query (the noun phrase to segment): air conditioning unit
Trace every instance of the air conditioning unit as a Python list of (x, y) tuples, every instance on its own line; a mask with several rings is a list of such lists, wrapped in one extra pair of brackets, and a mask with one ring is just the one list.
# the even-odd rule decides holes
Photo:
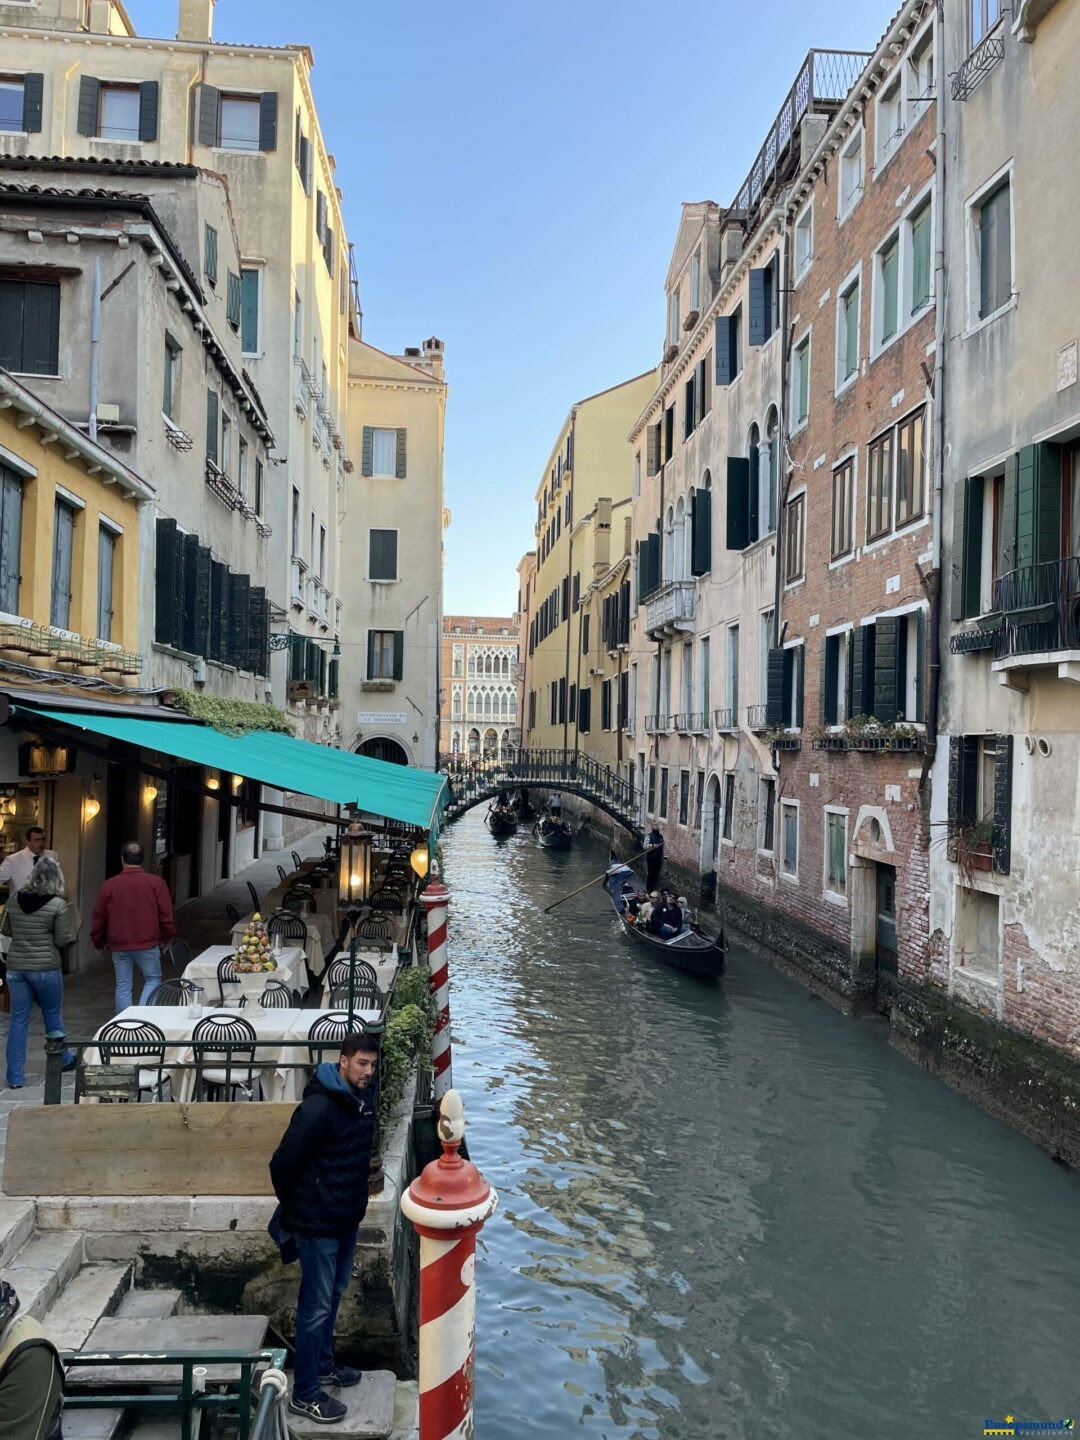
[(207, 664), (205, 658), (199, 656), (193, 663), (193, 681), (197, 684), (204, 684), (207, 679)]
[(587, 675), (591, 678), (603, 677), (604, 671), (598, 668), (590, 668)]

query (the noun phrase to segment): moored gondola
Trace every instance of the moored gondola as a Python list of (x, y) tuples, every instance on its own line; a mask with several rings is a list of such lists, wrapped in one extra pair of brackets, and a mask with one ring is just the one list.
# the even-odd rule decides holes
[(651, 933), (632, 919), (627, 911), (627, 899), (634, 894), (644, 892), (644, 884), (633, 870), (615, 862), (604, 879), (604, 885), (624, 931), (662, 963), (671, 967), (710, 977), (718, 977), (724, 973), (727, 950), (723, 932), (714, 937), (694, 923), (688, 924), (676, 935), (666, 939)]
[(532, 828), (538, 843), (543, 849), (564, 850), (571, 848), (572, 838), (568, 823), (560, 817), (556, 818), (545, 812)]

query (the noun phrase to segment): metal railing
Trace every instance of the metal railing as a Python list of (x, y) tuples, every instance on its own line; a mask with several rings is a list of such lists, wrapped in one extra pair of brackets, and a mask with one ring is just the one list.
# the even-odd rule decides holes
[(768, 729), (767, 712), (767, 706), (763, 704), (754, 704), (746, 706), (747, 724), (747, 730), (756, 733)]
[(1080, 557), (1075, 556), (1020, 568), (1006, 574), (994, 582), (993, 609), (1001, 618), (1001, 625), (994, 633), (994, 659), (1080, 649)]
[(736, 707), (722, 707), (714, 710), (713, 714), (715, 728), (720, 731), (730, 731), (738, 729), (737, 712)]
[(950, 74), (952, 100), (962, 102), (966, 101), (996, 65), (1004, 59), (1005, 44), (1004, 27), (998, 26), (975, 47), (956, 71)]
[(564, 789), (581, 795), (635, 829), (640, 811), (642, 792), (616, 771), (579, 750), (545, 749), (521, 749), (506, 758), (466, 756), (452, 757), (443, 767), (451, 782), (451, 796), (446, 819), (455, 819), (476, 804), (504, 789), (536, 786), (541, 788)]

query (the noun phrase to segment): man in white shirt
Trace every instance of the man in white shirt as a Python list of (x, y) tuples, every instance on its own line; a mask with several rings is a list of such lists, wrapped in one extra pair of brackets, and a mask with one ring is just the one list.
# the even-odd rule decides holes
[(45, 849), (45, 831), (40, 827), (32, 826), (26, 832), (26, 843), (25, 847), (9, 856), (0, 866), (0, 885), (9, 884), (9, 896), (14, 894), (23, 887), (29, 879), (38, 860), (43, 854), (56, 859), (55, 852)]

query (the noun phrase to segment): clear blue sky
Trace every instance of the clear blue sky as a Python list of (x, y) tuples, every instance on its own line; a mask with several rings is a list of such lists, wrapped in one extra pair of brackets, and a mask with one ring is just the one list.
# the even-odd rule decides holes
[[(454, 516), (446, 543), (446, 612), (502, 615), (515, 606), (517, 560), (533, 543), (533, 492), (559, 427), (573, 401), (648, 369), (659, 360), (664, 324), (663, 284), (683, 200), (732, 201), (809, 48), (873, 50), (900, 0), (726, 0), (700, 7), (649, 4), (642, 0), (549, 0), (528, 7), (519, 0), (469, 0), (437, 5), (426, 0), (218, 0), (214, 38), (270, 44), (307, 43), (315, 54), (313, 81), (326, 142), (336, 158), (349, 238), (356, 248), (366, 340), (392, 352), (436, 334), (445, 341), (450, 388), (446, 453), (447, 502)], [(175, 34), (177, 0), (125, 0), (137, 29), (146, 34)]]

